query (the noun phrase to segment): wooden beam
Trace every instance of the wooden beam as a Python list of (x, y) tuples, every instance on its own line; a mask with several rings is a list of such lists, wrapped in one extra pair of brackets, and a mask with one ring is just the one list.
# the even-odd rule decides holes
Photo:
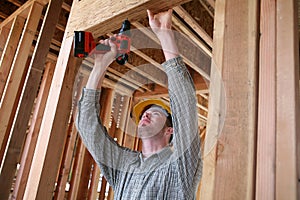
[(275, 151), (276, 147), (275, 143), (276, 139), (275, 131), (276, 123), (275, 125), (276, 111), (275, 112), (276, 104), (276, 90), (275, 86), (276, 74), (276, 20), (275, 16), (276, 12), (276, 1), (272, 0), (265, 1), (262, 1), (260, 7), (260, 31), (261, 35), (260, 42), (259, 82), (258, 103), (258, 120), (257, 143), (257, 158), (256, 181), (256, 199), (275, 199)]
[[(133, 95), (135, 99), (145, 99), (150, 98), (167, 97), (169, 96), (168, 91), (169, 90), (165, 87), (162, 87), (158, 85), (155, 85), (152, 91), (144, 92), (135, 91), (135, 93)], [(203, 81), (198, 81), (200, 79), (195, 79), (195, 81), (197, 80), (196, 84), (195, 82), (195, 87), (196, 91), (206, 91), (208, 88), (207, 84)]]
[(174, 11), (190, 26), (193, 30), (194, 31), (205, 41), (210, 48), (211, 48), (213, 43), (212, 39), (206, 32), (190, 14), (181, 6), (178, 6), (174, 8)]
[(215, 8), (215, 2), (218, 0), (206, 0), (209, 5), (214, 8)]
[[(180, 41), (178, 44), (180, 51), (180, 55), (183, 59), (183, 61), (193, 69), (199, 73), (208, 80), (210, 79), (209, 76), (210, 67), (208, 66), (207, 57), (211, 57), (211, 53), (209, 49), (209, 56), (202, 52), (198, 46), (195, 53), (195, 48), (189, 48), (190, 46), (194, 47), (187, 38), (184, 37), (184, 35), (176, 34), (174, 35), (178, 35), (178, 41)], [(150, 29), (145, 27), (141, 24), (138, 22), (133, 22), (132, 24), (140, 31), (155, 42), (156, 44), (160, 45), (160, 41), (158, 39)], [(195, 38), (187, 28), (184, 29), (186, 30), (185, 34), (192, 39)], [(141, 45), (134, 49), (151, 48), (155, 45), (148, 47), (144, 45)], [(191, 59), (191, 57), (199, 57), (202, 59)], [(179, 23), (179, 21), (173, 18), (173, 22), (174, 21)], [(175, 29), (178, 28), (175, 24)], [(182, 23), (178, 24), (176, 25), (182, 25), (180, 24)], [(206, 58), (205, 60), (201, 58)], [(159, 47), (154, 47), (157, 48), (161, 48)], [(202, 60), (202, 62), (198, 61)], [(136, 32), (133, 33), (137, 33), (137, 30)], [(151, 78), (153, 81), (152, 77)]]
[(27, 128), (35, 98), (38, 91), (46, 59), (47, 54), (49, 50), (50, 43), (54, 33), (53, 26), (57, 23), (61, 7), (63, 0), (55, 1), (51, 0), (48, 6), (45, 19), (44, 19), (40, 33), (41, 33), (38, 38), (35, 50), (28, 70), (27, 77), (24, 83), (24, 87), (23, 87), (18, 105), (18, 109), (16, 113), (15, 118), (14, 125), (10, 131), (11, 132), (10, 141), (8, 145), (6, 158), (3, 161), (3, 168), (2, 172), (0, 176), (0, 182), (4, 184), (4, 182), (9, 190), (14, 177), (16, 169), (16, 163), (19, 162), (21, 151), (25, 140)]
[(88, 197), (87, 199), (90, 200), (98, 199), (98, 188), (100, 176), (100, 169), (98, 165), (97, 165), (95, 161), (94, 161), (93, 165), (93, 169), (90, 187)]
[(131, 108), (133, 104), (133, 100), (134, 99), (130, 98), (130, 101), (128, 105), (128, 110), (126, 118), (126, 122), (124, 132), (123, 144), (122, 145), (128, 148), (134, 149), (135, 145), (136, 132), (136, 128), (137, 128), (134, 120), (131, 116)]
[[(13, 62), (14, 56), (15, 55), (22, 32), (24, 26), (25, 18), (18, 16), (16, 16), (12, 23), (8, 37), (4, 38), (6, 41), (6, 43), (3, 49), (3, 50), (0, 62), (0, 99), (2, 99), (2, 97), (9, 73), (11, 69), (11, 66)], [(8, 27), (3, 27), (3, 29), (7, 28)]]
[(147, 61), (151, 64), (156, 67), (162, 71), (161, 74), (164, 70), (161, 65), (161, 64), (156, 61), (149, 56), (144, 53), (138, 49), (131, 45), (130, 50), (142, 58)]
[[(167, 86), (167, 81), (166, 76), (160, 74), (159, 76), (156, 76), (159, 70), (158, 69), (154, 70), (149, 70), (150, 67), (152, 67), (148, 65), (136, 66), (138, 67), (131, 65), (133, 64), (127, 63), (126, 62), (125, 66), (132, 70), (132, 73), (135, 72), (145, 77), (146, 79), (145, 80), (149, 79), (150, 81), (158, 84), (162, 86)], [(141, 83), (147, 84), (145, 82), (145, 81)], [(130, 71), (129, 74), (131, 73)], [(153, 67), (151, 68), (153, 69)], [(147, 69), (148, 68), (148, 71)]]
[(276, 192), (275, 199), (286, 199), (295, 200), (300, 198), (300, 181), (299, 183), (300, 171), (299, 161), (300, 153), (300, 104), (299, 87), (298, 83), (299, 79), (299, 39), (297, 30), (298, 26), (297, 21), (297, 8), (299, 8), (299, 1), (297, 7), (297, 1), (290, 1), (278, 0), (276, 3), (276, 46), (277, 44), (276, 53), (276, 82), (276, 101), (277, 103), (276, 116)]
[[(186, 26), (179, 18), (174, 15), (173, 14), (172, 20), (175, 26), (179, 28), (177, 29), (181, 31), (194, 41), (205, 53), (211, 57), (212, 57), (211, 51), (196, 35), (187, 27)], [(179, 11), (179, 9), (176, 10)]]
[[(110, 131), (108, 133), (111, 137), (113, 133), (109, 130), (109, 127), (112, 110), (113, 105), (113, 101), (116, 94), (115, 94), (114, 90), (110, 89), (103, 89), (102, 92), (100, 100), (100, 105), (102, 105), (103, 106), (101, 110), (100, 117), (104, 126)], [(104, 199), (105, 195), (106, 188), (107, 182), (105, 178), (103, 176), (102, 178), (101, 187), (99, 197), (99, 199)]]
[[(65, 191), (67, 183), (69, 180), (70, 172), (72, 175), (72, 162), (74, 162), (75, 158), (74, 153), (75, 155), (76, 149), (76, 145), (78, 141), (78, 136), (79, 138), (77, 131), (74, 121), (75, 116), (77, 112), (77, 106), (74, 105), (73, 111), (73, 117), (71, 117), (68, 130), (69, 135), (65, 147), (64, 153), (60, 170), (60, 174), (58, 179), (55, 193), (53, 199), (55, 200), (60, 199), (64, 199), (66, 194)], [(79, 75), (77, 80), (75, 84), (76, 84), (75, 88), (77, 88), (76, 93), (74, 97), (75, 101), (74, 103), (78, 101), (81, 96), (82, 88), (86, 85), (87, 79), (87, 77), (83, 75)]]
[(68, 135), (67, 140), (65, 146), (64, 154), (62, 158), (62, 163), (60, 166), (60, 170), (57, 181), (57, 184), (55, 188), (53, 200), (62, 199), (64, 199), (66, 195), (66, 189), (71, 172), (72, 162), (75, 156), (74, 155), (76, 151), (76, 144), (78, 137), (77, 130), (74, 121), (74, 120), (73, 116), (70, 120), (70, 122), (67, 133)]
[[(133, 92), (133, 90), (121, 84), (116, 84), (118, 83), (111, 80), (112, 79), (104, 78), (103, 83), (99, 88), (99, 90), (101, 86), (105, 88), (108, 88), (113, 89), (117, 92), (124, 95), (131, 95)], [(85, 75), (85, 76), (89, 76), (90, 72), (90, 68), (85, 68), (81, 67), (79, 70), (81, 71), (79, 72)]]
[(77, 199), (78, 195), (79, 186), (82, 169), (84, 158), (85, 152), (87, 151), (85, 147), (80, 138), (79, 137), (77, 143), (76, 148), (76, 152), (74, 158), (74, 162), (73, 166), (71, 179), (70, 184), (70, 189), (68, 193), (68, 199)]
[(127, 80), (125, 81), (131, 82), (135, 85), (139, 87), (140, 89), (137, 90), (144, 92), (145, 91), (151, 91), (148, 87), (143, 84), (143, 81), (138, 81), (132, 78), (137, 78), (135, 77), (131, 78), (130, 75), (133, 73), (129, 73), (123, 74), (112, 68), (108, 68), (108, 70), (109, 72), (114, 74), (122, 79)]
[(5, 19), (9, 16), (5, 13), (1, 11), (0, 12), (0, 18)]
[(8, 0), (8, 2), (9, 2), (17, 6), (17, 7), (21, 7), (22, 6), (22, 2), (21, 2), (17, 0)]
[(212, 11), (211, 10), (209, 7), (212, 7), (211, 4), (203, 0), (199, 0), (200, 3), (205, 9), (212, 18), (214, 18), (214, 12)]
[(201, 198), (206, 199), (220, 199), (224, 200), (239, 199), (249, 200), (254, 198), (254, 166), (256, 123), (256, 86), (257, 82), (256, 78), (257, 70), (257, 42), (258, 38), (257, 21), (258, 1), (223, 1), (216, 1), (214, 42), (213, 51), (213, 59), (211, 71), (210, 92), (208, 122), (204, 154), (204, 162), (202, 183), (204, 183), (201, 189)]
[(30, 52), (30, 48), (38, 25), (39, 19), (42, 12), (43, 6), (37, 3), (33, 3), (31, 8), (18, 46), (18, 50), (16, 53), (11, 67), (12, 71), (8, 79), (8, 82), (6, 86), (6, 91), (3, 95), (0, 104), (0, 148), (3, 148), (4, 143), (3, 142), (5, 135), (8, 135), (10, 131), (10, 124), (12, 123), (18, 101), (18, 97), (17, 95), (19, 91), (22, 86), (21, 84), (22, 78), (26, 73), (26, 62), (28, 58)]
[(63, 9), (69, 12), (70, 12), (71, 8), (72, 7), (68, 4), (64, 2), (62, 6)]
[[(28, 13), (33, 3), (37, 3), (43, 6), (47, 4), (50, 1), (48, 0), (29, 0), (20, 7), (12, 14), (8, 17), (2, 22), (0, 24), (0, 28), (5, 26), (11, 22), (17, 16), (24, 17), (22, 18), (27, 18)], [(36, 20), (39, 19), (38, 17)]]
[(54, 73), (53, 82), (51, 86), (49, 95), (46, 106), (42, 123), (36, 148), (39, 153), (34, 155), (32, 166), (27, 183), (27, 186), (25, 192), (24, 197), (29, 199), (50, 198), (52, 197), (52, 193), (59, 168), (60, 161), (66, 138), (66, 134), (60, 134), (66, 132), (70, 114), (72, 103), (73, 84), (82, 60), (72, 56), (71, 50), (73, 39), (72, 37), (66, 39), (66, 34), (65, 34), (60, 53), (60, 56), (57, 61), (57, 66)]
[(20, 163), (20, 167), (18, 171), (16, 179), (15, 186), (12, 196), (18, 199), (23, 199), (24, 191), (25, 193), (26, 183), (31, 166), (32, 161), (35, 148), (42, 119), (51, 83), (53, 76), (55, 65), (54, 63), (48, 62), (46, 65), (38, 96), (37, 97), (34, 110), (32, 116), (32, 122), (29, 129), (25, 143), (23, 148), (22, 155)]
[[(12, 24), (8, 24), (7, 26), (1, 28), (0, 31), (0, 61), (1, 59), (3, 51), (4, 53), (4, 49), (6, 42), (7, 42), (11, 27)], [(0, 65), (1, 67), (1, 62)]]
[[(147, 16), (146, 9), (154, 10), (152, 11), (156, 12), (165, 10), (187, 2), (190, 0), (175, 0), (171, 1), (155, 0), (145, 0), (139, 1), (135, 0), (125, 1), (103, 1), (85, 0), (81, 1), (75, 2), (74, 7), (74, 12), (70, 16), (70, 20), (69, 35), (72, 35), (72, 32), (76, 30), (83, 30), (92, 32), (96, 36), (103, 35), (119, 28), (121, 23), (126, 19), (130, 21), (136, 21), (141, 18)], [(95, 18), (90, 16), (91, 12), (95, 16), (100, 16)]]
[(81, 173), (81, 175), (79, 179), (78, 191), (77, 192), (77, 198), (75, 199), (87, 199), (88, 195), (88, 191), (90, 176), (92, 168), (93, 160), (92, 156), (91, 155), (87, 149), (86, 148), (84, 155), (83, 163)]
[[(123, 74), (114, 69), (110, 67), (107, 70), (106, 75), (107, 75), (119, 83), (119, 84), (122, 83), (128, 87), (132, 88), (133, 89), (137, 90), (141, 92), (144, 92), (144, 90), (149, 90), (148, 88), (142, 85), (143, 84), (139, 82), (134, 80), (129, 77), (128, 78), (128, 74)], [(89, 61), (86, 59), (84, 61), (83, 59), (83, 64), (84, 64), (90, 67), (91, 69), (94, 66), (93, 61), (91, 62), (90, 63), (91, 59), (88, 59)]]
[(201, 41), (200, 40), (192, 31), (188, 28), (174, 15), (173, 14), (172, 20), (174, 25), (173, 25), (178, 32), (175, 32), (177, 36), (178, 46), (178, 47), (181, 51), (181, 55), (184, 61), (196, 71), (202, 75), (205, 79), (210, 80), (209, 75), (210, 77), (210, 60), (212, 56), (211, 50)]

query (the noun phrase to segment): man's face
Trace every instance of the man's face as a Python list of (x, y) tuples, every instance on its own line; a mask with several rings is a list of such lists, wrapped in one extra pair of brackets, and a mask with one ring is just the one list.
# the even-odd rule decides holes
[(166, 112), (161, 108), (156, 106), (152, 106), (144, 112), (139, 122), (138, 127), (138, 136), (141, 138), (148, 138), (152, 137), (157, 136), (157, 134), (161, 132), (164, 127), (167, 118), (166, 116)]

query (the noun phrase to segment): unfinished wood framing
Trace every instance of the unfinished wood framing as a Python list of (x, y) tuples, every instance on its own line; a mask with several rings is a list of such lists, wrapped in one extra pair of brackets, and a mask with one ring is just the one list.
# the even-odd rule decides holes
[(34, 105), (35, 95), (33, 95), (37, 93), (44, 68), (44, 65), (54, 31), (53, 26), (57, 23), (59, 16), (59, 10), (62, 4), (62, 1), (55, 1), (55, 4), (50, 0), (40, 33), (35, 50), (32, 57), (33, 57), (29, 66), (26, 78), (23, 85), (25, 85), (22, 90), (22, 95), (20, 96), (20, 100), (18, 104), (18, 110), (15, 115), (14, 125), (11, 129), (9, 145), (8, 146), (6, 158), (4, 159), (2, 172), (0, 176), (0, 180), (6, 180), (0, 182), (6, 185), (7, 189), (3, 190), (8, 192), (13, 180), (15, 173), (12, 169), (16, 169), (18, 163), (20, 159), (20, 155), (23, 143), (24, 143), (26, 135), (26, 131), (31, 114), (31, 109)]
[(276, 164), (275, 199), (287, 199), (294, 200), (299, 199), (300, 195), (299, 185), (300, 185), (299, 179), (300, 165), (297, 166), (297, 161), (299, 161), (300, 121), (300, 111), (299, 80), (299, 37), (297, 31), (297, 18), (296, 1), (290, 1), (288, 2), (281, 0), (276, 1), (276, 58), (276, 137)]
[[(73, 57), (73, 35), (75, 30), (91, 31), (96, 41), (101, 37), (106, 38), (118, 32), (124, 19), (130, 19), (132, 38), (129, 60), (125, 65), (121, 66), (113, 62), (108, 69), (102, 85), (100, 98), (101, 110), (100, 117), (110, 136), (119, 144), (134, 150), (141, 150), (141, 141), (136, 135), (136, 126), (131, 116), (131, 109), (139, 100), (150, 98), (160, 98), (166, 102), (170, 102), (167, 87), (167, 77), (163, 72), (161, 64), (164, 60), (159, 41), (149, 27), (145, 9), (150, 9), (155, 12), (173, 8), (172, 23), (181, 56), (192, 76), (196, 91), (199, 128), (204, 166), (202, 179), (197, 190), (197, 199), (211, 200), (260, 199), (300, 199), (300, 99), (299, 60), (300, 0), (268, 0), (264, 1), (252, 0), (241, 1), (235, 0), (176, 0), (172, 1), (154, 0), (131, 0), (127, 1), (93, 0), (29, 0), (25, 1), (3, 0), (0, 4), (0, 154), (1, 161), (0, 174), (0, 199), (85, 199), (94, 200), (113, 199), (113, 190), (108, 184), (101, 171), (83, 144), (75, 126), (76, 104), (80, 97), (94, 63), (93, 56), (82, 59)], [(1, 10), (4, 2), (11, 5), (9, 9)], [(18, 8), (11, 14), (7, 13), (12, 8)]]
[[(42, 84), (41, 82), (39, 93), (36, 100), (35, 107), (33, 112), (31, 125), (27, 135), (25, 144), (24, 144), (22, 156), (20, 161), (20, 167), (18, 171), (15, 184), (15, 188), (11, 197), (15, 197), (17, 199), (22, 199), (25, 191), (26, 185), (26, 181), (27, 181), (36, 145), (38, 136), (43, 115), (51, 84), (53, 76), (55, 64), (48, 62), (46, 65), (43, 77)], [(1, 174), (1, 177), (4, 176), (4, 174)], [(9, 186), (4, 186), (7, 187)]]
[[(65, 144), (66, 134), (61, 134), (60, 131), (65, 132), (67, 129), (71, 108), (73, 85), (78, 68), (80, 64), (76, 58), (65, 59), (65, 58), (60, 57), (57, 62), (57, 66), (53, 78), (53, 83), (51, 86), (40, 130), (31, 170), (30, 171), (24, 196), (24, 198), (41, 198), (41, 196), (51, 198), (53, 190), (60, 162), (62, 156), (63, 146)], [(63, 49), (59, 52), (64, 55), (70, 55), (73, 38), (69, 38), (63, 41), (62, 48)]]
[[(78, 158), (79, 157), (74, 157), (75, 152), (77, 152), (81, 147), (77, 145), (80, 141), (74, 121), (75, 120), (72, 116), (68, 127), (68, 137), (66, 143), (59, 174), (57, 182), (56, 190), (54, 195), (54, 199), (64, 199), (66, 195), (66, 189), (67, 185), (70, 185), (71, 179), (70, 181), (70, 176), (71, 174), (75, 176), (77, 174), (72, 172), (76, 172), (77, 168), (76, 169), (77, 163), (75, 166), (74, 162), (79, 162), (74, 158)], [(79, 74), (78, 81), (76, 81), (77, 88), (76, 93), (74, 97), (75, 101), (78, 101), (81, 95), (81, 88), (85, 85), (87, 81), (87, 77), (84, 76)], [(77, 105), (73, 105), (74, 107), (72, 112), (74, 117), (75, 115), (77, 111), (76, 106)], [(71, 191), (68, 194), (69, 198), (73, 195)], [(73, 184), (72, 183), (71, 187), (72, 192), (77, 190), (72, 189), (73, 188)], [(73, 177), (72, 175), (71, 177), (73, 182), (74, 182)]]
[(266, 1), (261, 1), (260, 12), (260, 30), (261, 34), (260, 43), (259, 81), (258, 104), (258, 119), (257, 142), (257, 149), (256, 192), (256, 199), (275, 199), (275, 171), (274, 167), (275, 163), (276, 139), (276, 126), (275, 122), (276, 114), (275, 107), (276, 109), (276, 84), (275, 86), (276, 78), (276, 1), (270, 0)]
[(17, 47), (19, 40), (18, 40), (21, 36), (23, 27), (24, 27), (25, 18), (18, 16), (16, 16), (13, 21), (11, 25), (9, 35), (6, 35), (4, 31), (7, 27), (3, 27), (1, 34), (6, 40), (5, 46), (4, 46), (0, 62), (1, 66), (0, 73), (1, 71), (0, 93), (0, 97), (2, 100), (2, 95), (4, 92), (4, 90), (13, 60)]
[[(146, 16), (146, 9), (150, 9), (156, 12), (170, 8), (189, 1), (191, 0), (175, 0), (171, 1), (151, 0), (145, 0), (139, 1), (135, 0), (125, 1), (101, 1), (85, 0), (83, 1), (74, 1), (74, 10), (73, 15), (70, 16), (70, 21), (69, 34), (72, 35), (74, 30), (84, 30), (92, 32), (96, 36), (98, 36), (106, 34), (113, 30), (118, 29), (123, 20), (127, 18), (130, 21), (136, 21), (140, 18)], [(102, 16), (98, 18), (91, 18), (90, 15), (92, 13), (96, 16)], [(112, 17), (111, 13), (114, 13)]]
[(215, 25), (216, 29), (213, 53), (214, 57), (210, 84), (209, 115), (207, 133), (207, 140), (205, 144), (204, 157), (204, 173), (202, 181), (203, 183), (201, 195), (204, 199), (253, 199), (254, 183), (255, 139), (256, 117), (256, 87), (257, 59), (256, 55), (257, 49), (257, 22), (256, 18), (257, 8), (257, 1), (216, 1), (216, 8)]

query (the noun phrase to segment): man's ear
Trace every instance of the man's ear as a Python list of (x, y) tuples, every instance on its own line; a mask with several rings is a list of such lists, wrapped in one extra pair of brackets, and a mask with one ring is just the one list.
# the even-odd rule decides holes
[(170, 135), (173, 134), (173, 127), (166, 127), (165, 132), (166, 135)]

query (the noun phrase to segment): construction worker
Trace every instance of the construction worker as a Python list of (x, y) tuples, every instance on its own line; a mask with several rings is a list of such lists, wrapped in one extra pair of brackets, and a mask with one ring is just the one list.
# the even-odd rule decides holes
[[(114, 190), (114, 199), (131, 199), (139, 200), (158, 199), (183, 200), (195, 199), (196, 195), (196, 190), (202, 174), (202, 163), (200, 151), (200, 138), (198, 132), (196, 101), (194, 85), (192, 80), (179, 54), (173, 33), (171, 29), (172, 23), (172, 8), (170, 10), (156, 14), (148, 10), (149, 23), (153, 31), (160, 40), (166, 61), (162, 64), (168, 77), (168, 88), (169, 92), (171, 109), (160, 100), (146, 100), (136, 105), (133, 110), (138, 125), (137, 132), (142, 141), (142, 152), (137, 152), (120, 146), (108, 135), (99, 118), (99, 104), (100, 92), (97, 88), (98, 84), (102, 82), (107, 68), (114, 59), (116, 55), (116, 48), (114, 44), (108, 40), (101, 41), (101, 43), (111, 46), (111, 51), (100, 55), (96, 55), (95, 60), (95, 64), (84, 89), (80, 100), (78, 104), (78, 112), (76, 122), (78, 130), (84, 143), (99, 166), (103, 175)], [(169, 142), (173, 134), (172, 143)]]

